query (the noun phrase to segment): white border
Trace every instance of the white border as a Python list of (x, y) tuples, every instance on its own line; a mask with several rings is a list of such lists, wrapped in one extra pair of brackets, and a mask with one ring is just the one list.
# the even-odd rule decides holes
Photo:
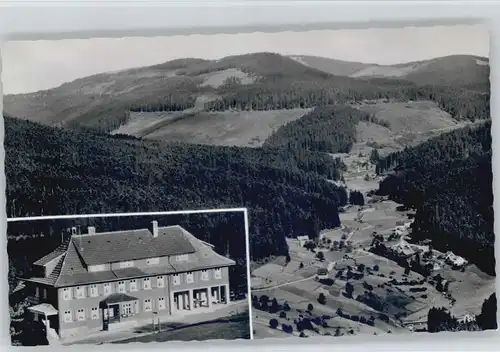
[[(249, 316), (250, 340), (253, 339), (252, 303), (251, 288), (250, 265), (251, 261), (250, 256), (250, 248), (249, 231), (248, 212), (247, 208), (225, 208), (221, 209), (208, 209), (194, 210), (174, 211), (152, 212), (122, 213), (88, 214), (69, 215), (49, 216), (42, 216), (18, 218), (8, 218), (7, 223), (11, 222), (34, 221), (70, 219), (95, 218), (124, 217), (133, 217), (142, 216), (146, 217), (151, 216), (166, 216), (179, 215), (202, 214), (227, 213), (232, 212), (243, 212), (244, 218), (245, 241), (247, 281), (247, 299)], [(165, 342), (159, 342), (159, 344), (170, 343), (187, 343), (189, 342), (171, 341), (167, 341)], [(57, 346), (52, 345), (47, 348), (53, 348)], [(72, 345), (63, 347), (66, 349)], [(92, 344), (82, 346), (92, 346)], [(106, 346), (110, 346), (110, 344), (105, 344)], [(224, 340), (228, 342), (232, 340)]]

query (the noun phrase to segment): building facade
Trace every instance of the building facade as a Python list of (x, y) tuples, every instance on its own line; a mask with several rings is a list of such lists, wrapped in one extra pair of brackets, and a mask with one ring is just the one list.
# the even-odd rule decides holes
[(90, 226), (87, 234), (78, 235), (74, 234), (54, 251), (35, 262), (32, 277), (22, 279), (30, 293), (29, 299), (31, 306), (27, 309), (32, 312), (35, 319), (44, 321), (49, 334), (63, 338), (86, 333), (90, 330), (107, 330), (162, 316), (181, 315), (213, 310), (230, 302), (229, 269), (235, 262), (215, 252), (212, 245), (198, 239), (180, 226), (158, 227), (157, 221), (153, 221), (148, 229), (114, 232), (98, 233)]

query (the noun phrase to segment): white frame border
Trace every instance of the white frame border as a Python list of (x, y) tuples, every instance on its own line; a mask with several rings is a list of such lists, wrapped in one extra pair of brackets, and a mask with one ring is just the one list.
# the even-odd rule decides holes
[[(30, 221), (56, 220), (67, 219), (98, 218), (123, 217), (154, 216), (184, 215), (199, 214), (230, 213), (228, 212), (243, 212), (244, 218), (245, 241), (246, 263), (247, 289), (247, 299), (249, 316), (250, 340), (253, 340), (252, 302), (251, 289), (250, 252), (249, 229), (248, 212), (247, 208), (224, 208), (222, 209), (210, 209), (175, 211), (151, 212), (121, 213), (88, 214), (68, 215), (42, 216), (8, 218), (7, 223)], [(168, 341), (164, 342), (160, 342), (160, 344), (167, 343), (190, 343), (191, 341)], [(221, 340), (230, 342), (234, 340)], [(91, 346), (92, 344), (87, 345)]]

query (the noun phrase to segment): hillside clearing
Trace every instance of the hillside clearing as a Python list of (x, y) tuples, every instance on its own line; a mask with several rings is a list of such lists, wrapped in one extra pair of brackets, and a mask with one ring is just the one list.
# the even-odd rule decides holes
[(196, 144), (206, 144), (211, 145), (234, 146), (260, 147), (271, 134), (274, 131), (284, 124), (297, 119), (310, 111), (310, 109), (292, 109), (288, 110), (262, 111), (237, 111), (215, 112), (198, 112), (188, 117), (170, 124), (147, 135), (146, 138), (173, 141), (189, 141)]
[(216, 88), (222, 86), (227, 79), (233, 77), (239, 79), (240, 81), (239, 83), (244, 85), (254, 83), (255, 79), (242, 71), (237, 69), (228, 69), (201, 76), (206, 80), (200, 86), (210, 86)]

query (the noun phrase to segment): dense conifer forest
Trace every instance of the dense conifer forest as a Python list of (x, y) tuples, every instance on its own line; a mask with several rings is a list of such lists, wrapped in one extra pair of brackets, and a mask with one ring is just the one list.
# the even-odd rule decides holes
[(303, 116), (299, 119), (291, 122), (281, 127), (266, 140), (263, 147), (277, 147), (297, 150), (302, 149), (333, 153), (348, 153), (351, 149), (356, 137), (356, 125), (361, 121), (369, 121), (388, 126), (386, 122), (378, 120), (369, 114), (348, 106), (342, 105), (318, 107), (310, 113)]
[(304, 234), (315, 236), (321, 228), (339, 226), (337, 207), (347, 203), (347, 192), (324, 179), (338, 179), (341, 166), (339, 161), (315, 152), (276, 149), (272, 150), (165, 143), (122, 138), (88, 132), (84, 133), (48, 127), (22, 120), (6, 118), (6, 139), (7, 212), (9, 217), (44, 215), (101, 213), (237, 207), (248, 207), (251, 227), (251, 251), (256, 259), (287, 253), (285, 235), (294, 236)]
[(482, 123), (453, 131), (432, 139), (416, 147), (391, 154), (379, 160), (377, 170), (381, 173), (394, 168), (395, 172), (388, 176), (380, 185), (379, 194), (388, 195), (394, 200), (416, 209), (414, 231), (416, 240), (431, 239), (436, 248), (444, 251), (451, 250), (476, 264), (487, 273), (494, 274), (495, 270), (494, 248), (492, 175), (491, 120)]

